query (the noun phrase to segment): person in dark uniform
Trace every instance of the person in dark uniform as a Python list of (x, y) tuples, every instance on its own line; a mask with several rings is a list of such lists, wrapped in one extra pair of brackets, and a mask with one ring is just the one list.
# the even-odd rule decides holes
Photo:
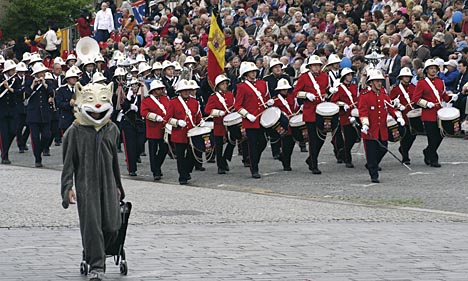
[(27, 140), (30, 134), (29, 128), (26, 122), (26, 108), (24, 104), (25, 96), (25, 84), (27, 79), (26, 74), (28, 71), (28, 66), (23, 62), (19, 62), (16, 68), (17, 74), (17, 78), (13, 86), (15, 90), (16, 102), (16, 134), (17, 144), (19, 149), (19, 153), (24, 153), (28, 148), (27, 144)]
[(94, 59), (90, 58), (91, 57), (86, 57), (83, 62), (83, 74), (80, 80), (80, 84), (84, 86), (92, 82), (92, 77), (95, 71), (95, 64)]
[(337, 91), (331, 98), (331, 102), (333, 102), (340, 106), (339, 119), (341, 128), (340, 132), (336, 132), (336, 134), (343, 134), (343, 144), (344, 148), (343, 159), (347, 168), (353, 168), (351, 150), (356, 142), (359, 140), (358, 132), (351, 122), (351, 118), (355, 118), (355, 116), (351, 116), (351, 112), (353, 109), (357, 109), (358, 103), (358, 86), (352, 83), (354, 70), (353, 72), (350, 68), (343, 68), (341, 72), (341, 84), (337, 87)]
[(171, 99), (175, 97), (176, 97), (175, 86), (177, 85), (178, 79), (179, 78), (174, 75), (175, 70), (175, 66), (170, 62), (165, 60), (162, 64), (162, 72), (163, 72), (161, 80), (163, 84), (164, 84), (166, 88), (167, 96)]
[[(229, 171), (228, 160), (231, 161), (233, 152), (235, 145), (227, 137), (227, 133), (226, 128), (223, 123), (224, 116), (232, 111), (234, 104), (234, 95), (228, 90), (229, 80), (224, 74), (219, 74), (215, 80), (215, 91), (208, 99), (205, 109), (205, 113), (213, 117), (214, 117), (214, 135), (215, 143), (216, 161), (218, 169), (218, 174), (226, 174), (226, 171)], [(225, 150), (223, 152), (223, 145), (225, 137), (227, 140), (227, 145)]]
[(321, 172), (318, 168), (318, 156), (323, 145), (326, 135), (319, 136), (320, 132), (317, 128), (316, 123), (316, 109), (317, 105), (325, 100), (329, 83), (329, 78), (327, 74), (321, 71), (322, 63), (319, 56), (313, 55), (306, 61), (310, 71), (301, 75), (297, 81), (296, 87), (294, 89), (293, 94), (299, 99), (304, 100), (303, 107), (303, 120), (307, 125), (309, 140), (309, 156), (308, 160), (309, 170), (311, 170), (313, 174), (321, 174)]
[(16, 114), (16, 107), (15, 90), (13, 86), (17, 78), (15, 74), (16, 64), (13, 60), (8, 60), (4, 63), (3, 74), (1, 77), (0, 96), (0, 143), (2, 164), (11, 164), (9, 157), (9, 150), (13, 140), (16, 135), (16, 122), (15, 118)]
[(400, 152), (402, 156), (402, 162), (409, 166), (410, 163), (409, 152), (416, 138), (416, 134), (412, 132), (409, 125), (409, 121), (407, 115), (410, 110), (415, 109), (411, 100), (414, 94), (415, 86), (410, 82), (413, 77), (411, 70), (407, 67), (403, 67), (400, 72), (397, 78), (400, 80), (400, 83), (392, 88), (390, 92), (390, 97), (395, 108), (401, 111), (406, 124), (405, 127), (405, 133), (400, 141), (399, 153)]
[(176, 150), (177, 166), (179, 177), (179, 183), (182, 185), (186, 185), (191, 178), (191, 173), (195, 165), (195, 157), (189, 145), (189, 141), (187, 135), (188, 130), (200, 125), (202, 122), (202, 118), (198, 101), (189, 95), (193, 88), (187, 80), (181, 79), (178, 84), (177, 89), (178, 97), (171, 100), (171, 106), (164, 120), (172, 126), (171, 142), (175, 143)]
[(74, 86), (78, 80), (78, 75), (71, 69), (66, 72), (64, 79), (67, 83), (61, 87), (57, 90), (55, 98), (56, 102), (56, 105), (59, 110), (59, 129), (62, 135), (69, 127), (75, 119), (74, 114), (75, 98), (73, 97), (75, 92)]
[(53, 95), (54, 99), (49, 104), (51, 112), (51, 116), (50, 127), (51, 136), (47, 144), (43, 148), (43, 156), (50, 156), (50, 147), (55, 139), (55, 141), (57, 146), (61, 146), (59, 140), (61, 137), (58, 124), (59, 124), (59, 110), (55, 104), (55, 95), (56, 89), (57, 84), (54, 78), (50, 72), (46, 72), (45, 79), (47, 83), (53, 90)]
[[(278, 94), (276, 90), (277, 84), (280, 79), (285, 79), (291, 82), (291, 78), (286, 74), (283, 73), (283, 64), (278, 58), (272, 58), (269, 65), (270, 74), (263, 78), (267, 83), (269, 92), (272, 98), (276, 97)], [(281, 141), (275, 136), (270, 136), (270, 143), (272, 151), (273, 157), (275, 159), (280, 159), (281, 149)]]
[(246, 132), (247, 137), (251, 172), (253, 178), (261, 178), (258, 165), (260, 161), (262, 153), (266, 146), (267, 142), (265, 135), (265, 130), (260, 125), (260, 116), (268, 106), (272, 106), (274, 102), (269, 95), (267, 83), (263, 80), (257, 80), (257, 76), (258, 68), (253, 62), (242, 62), (240, 69), (240, 78), (244, 78), (243, 82), (238, 84), (236, 98), (234, 108), (243, 118), (242, 125)]
[(411, 100), (414, 103), (422, 107), (422, 114), (421, 118), (424, 124), (425, 129), (428, 141), (428, 146), (423, 151), (425, 164), (437, 168), (441, 167), (438, 158), (437, 150), (441, 143), (443, 138), (437, 123), (437, 112), (442, 106), (443, 101), (447, 102), (451, 99), (446, 92), (443, 80), (436, 76), (439, 70), (437, 62), (433, 59), (429, 59), (425, 63), (423, 71), (426, 75), (426, 78), (418, 81), (414, 94)]
[(41, 63), (35, 63), (31, 70), (33, 70), (32, 74), (33, 78), (27, 81), (25, 89), (26, 93), (27, 111), (27, 119), (26, 119), (31, 131), (32, 146), (35, 159), (35, 167), (42, 167), (42, 154), (50, 139), (51, 135), (50, 129), (51, 115), (51, 110), (49, 104), (53, 102), (53, 86), (48, 84), (45, 79), (45, 74), (48, 69)]
[(367, 162), (366, 166), (373, 183), (379, 183), (379, 164), (387, 151), (388, 140), (387, 117), (389, 113), (402, 126), (406, 125), (401, 113), (391, 105), (391, 101), (383, 88), (382, 84), (385, 79), (380, 70), (372, 70), (367, 76), (367, 83), (370, 87), (363, 91), (360, 97), (358, 106), (360, 119), (362, 124), (361, 133), (364, 144)]
[[(51, 129), (52, 137), (50, 141), (49, 148), (54, 140), (55, 142), (55, 146), (60, 146), (62, 142), (62, 137), (63, 133), (60, 129), (59, 125), (60, 121), (60, 111), (58, 107), (54, 104), (54, 111), (51, 123)], [(63, 72), (61, 63), (54, 63), (53, 67), (52, 78), (53, 86), (54, 84), (55, 96), (57, 90), (65, 84)]]
[(165, 87), (160, 80), (153, 80), (150, 85), (149, 93), (150, 95), (142, 100), (141, 107), (141, 115), (145, 118), (146, 126), (146, 138), (148, 139), (149, 151), (150, 165), (154, 180), (160, 180), (163, 175), (161, 169), (161, 167), (165, 159), (168, 152), (168, 146), (164, 141), (164, 133), (165, 125), (164, 118), (165, 118), (170, 106), (170, 100), (164, 94)]

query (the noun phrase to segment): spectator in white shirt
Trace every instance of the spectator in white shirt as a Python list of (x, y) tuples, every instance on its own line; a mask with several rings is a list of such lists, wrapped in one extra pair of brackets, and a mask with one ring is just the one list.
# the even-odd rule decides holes
[(110, 34), (114, 29), (114, 21), (113, 17), (112, 12), (108, 7), (107, 3), (103, 2), (101, 6), (101, 10), (96, 14), (94, 26), (95, 30), (95, 37), (96, 41), (101, 42), (106, 42), (110, 35)]
[(45, 48), (46, 51), (51, 55), (52, 59), (60, 55), (59, 50), (57, 46), (61, 44), (62, 39), (57, 39), (57, 36), (56, 31), (59, 29), (55, 26), (50, 26), (48, 31), (44, 34), (44, 38), (45, 38), (47, 42)]
[(353, 39), (352, 36), (348, 35), (344, 38), (344, 43), (345, 47), (343, 51), (343, 53), (346, 57), (351, 58), (353, 57), (353, 51), (352, 53), (353, 47), (356, 45), (353, 43)]

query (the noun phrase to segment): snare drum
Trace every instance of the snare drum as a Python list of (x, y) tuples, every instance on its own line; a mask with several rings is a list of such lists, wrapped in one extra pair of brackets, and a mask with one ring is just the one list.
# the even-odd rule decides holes
[(164, 141), (169, 145), (170, 145), (170, 138), (172, 130), (172, 125), (168, 124), (165, 125), (164, 137)]
[(299, 142), (308, 142), (308, 132), (307, 127), (304, 121), (303, 120), (303, 114), (299, 114), (292, 117), (291, 118), (289, 122), (289, 127), (290, 125), (292, 135), (295, 140)]
[(334, 103), (328, 102), (323, 102), (318, 104), (316, 108), (316, 123), (317, 129), (324, 133), (331, 132), (335, 130), (338, 126), (339, 122), (339, 106)]
[(201, 152), (205, 152), (212, 149), (213, 148), (213, 144), (210, 137), (211, 133), (211, 128), (207, 127), (195, 127), (193, 128), (188, 130), (187, 135), (188, 136), (190, 145), (196, 150)]
[(242, 140), (244, 135), (246, 135), (242, 133), (242, 117), (239, 113), (235, 112), (233, 112), (228, 114), (224, 117), (223, 122), (224, 126), (226, 126), (228, 133), (229, 141), (234, 142), (237, 140)]
[(401, 138), (405, 131), (404, 127), (401, 126), (400, 127), (398, 123), (392, 116), (388, 115), (387, 118), (388, 139), (391, 142), (396, 142), (400, 141)]
[(207, 127), (211, 129), (212, 131), (214, 128), (214, 122), (212, 121), (206, 121), (203, 126), (203, 127)]
[(439, 127), (444, 134), (447, 135), (451, 136), (455, 136), (460, 134), (460, 113), (459, 109), (451, 107), (449, 108), (442, 108), (437, 111), (438, 123)]
[(409, 125), (411, 130), (411, 134), (415, 135), (418, 134), (423, 134), (426, 132), (425, 131), (422, 120), (421, 119), (422, 112), (422, 108), (418, 108), (416, 109), (410, 110), (407, 114), (408, 122), (409, 120)]
[(262, 114), (260, 120), (261, 126), (267, 129), (269, 133), (273, 136), (280, 137), (286, 135), (288, 131), (288, 127), (289, 121), (287, 117), (282, 112), (278, 107), (270, 107), (265, 110)]

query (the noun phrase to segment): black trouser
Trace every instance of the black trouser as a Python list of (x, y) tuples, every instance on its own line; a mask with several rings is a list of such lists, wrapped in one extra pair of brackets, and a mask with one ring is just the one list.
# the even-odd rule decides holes
[(16, 121), (14, 117), (15, 116), (4, 116), (0, 118), (0, 142), (1, 154), (2, 160), (9, 160), (9, 150), (14, 139), (16, 135)]
[(266, 147), (267, 143), (267, 138), (266, 140), (265, 132), (263, 128), (253, 129), (246, 129), (247, 138), (248, 146), (248, 151), (250, 162), (250, 167), (251, 173), (258, 173), (259, 169), (258, 165), (260, 161), (262, 153)]
[(281, 148), (282, 152), (281, 155), (281, 159), (284, 168), (290, 168), (291, 166), (291, 158), (293, 151), (295, 143), (294, 139), (293, 139), (292, 135), (287, 134), (281, 138)]
[(188, 144), (184, 143), (175, 143), (176, 151), (177, 164), (177, 168), (179, 175), (179, 182), (188, 180), (192, 171), (196, 161), (193, 154), (192, 149)]
[(332, 137), (332, 141), (331, 142), (334, 148), (334, 152), (335, 158), (339, 161), (344, 161), (345, 159), (345, 146), (341, 128), (341, 126), (338, 126)]
[[(386, 153), (387, 153), (388, 141), (380, 141), (381, 145), (375, 140), (364, 140), (364, 146), (366, 155), (367, 163), (367, 168), (369, 172), (371, 179), (378, 179), (379, 175), (378, 170), (379, 164)], [(380, 146), (383, 145), (384, 147)]]
[(316, 127), (316, 122), (306, 122), (307, 127), (308, 131), (309, 141), (309, 160), (310, 158), (309, 167), (311, 169), (318, 168), (318, 157), (321, 149), (324, 143), (326, 136), (326, 134), (322, 134)]
[(242, 162), (245, 163), (250, 163), (248, 149), (248, 141), (246, 140), (241, 140), (238, 146), (238, 150), (241, 155), (242, 153)]
[(413, 135), (411, 132), (411, 129), (409, 125), (405, 125), (405, 133), (401, 139), (400, 142), (400, 149), (399, 149), (402, 156), (402, 160), (403, 162), (410, 161), (409, 154), (409, 152), (416, 138), (416, 134)]
[(428, 146), (424, 149), (425, 160), (427, 156), (427, 160), (432, 164), (434, 164), (438, 163), (438, 157), (437, 150), (439, 147), (443, 139), (443, 136), (442, 136), (439, 128), (437, 122), (431, 122), (425, 121), (424, 124), (426, 132), (428, 142)]
[(233, 152), (235, 145), (231, 143), (228, 141), (223, 153), (223, 149), (224, 137), (222, 136), (214, 136), (215, 143), (216, 161), (218, 169), (222, 169), (226, 170), (228, 166), (227, 160), (231, 161)]
[(468, 95), (464, 95), (460, 94), (458, 95), (458, 99), (455, 103), (454, 101), (454, 106), (460, 110), (460, 117), (462, 123), (465, 118), (466, 118), (466, 114), (468, 99), (467, 100)]
[(277, 136), (273, 134), (271, 134), (270, 137), (270, 144), (273, 158), (274, 157), (280, 155), (281, 151), (281, 139)]
[(61, 137), (62, 135), (60, 130), (58, 126), (59, 121), (57, 120), (51, 120), (50, 127), (51, 125), (50, 131), (51, 129), (51, 138), (50, 138), (46, 148), (43, 150), (48, 151), (53, 142), (55, 141), (55, 143), (60, 143), (61, 141)]
[(164, 141), (163, 139), (148, 139), (149, 153), (150, 165), (153, 176), (162, 176), (161, 167), (164, 161), (168, 151), (168, 146)]
[(17, 114), (16, 117), (17, 121), (16, 132), (16, 137), (18, 148), (23, 151), (26, 147), (27, 140), (30, 134), (30, 131), (29, 127), (26, 122), (26, 114)]
[(345, 163), (352, 163), (352, 156), (351, 151), (354, 145), (357, 141), (359, 137), (357, 130), (352, 124), (348, 125), (342, 126), (343, 137), (344, 147), (344, 159)]
[(35, 162), (37, 163), (41, 163), (42, 161), (42, 154), (44, 150), (47, 146), (51, 137), (50, 127), (50, 123), (49, 122), (47, 123), (30, 123), (28, 124), (31, 132), (31, 139), (32, 147), (35, 158)]
[(128, 172), (137, 172), (137, 160), (140, 155), (145, 141), (145, 137), (144, 124), (134, 124), (124, 119), (123, 119), (121, 123), (122, 135), (123, 135), (125, 151), (126, 155), (126, 160)]

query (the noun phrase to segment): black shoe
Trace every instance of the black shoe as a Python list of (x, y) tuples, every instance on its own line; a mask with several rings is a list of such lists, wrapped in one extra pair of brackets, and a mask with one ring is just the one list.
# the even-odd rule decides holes
[(188, 174), (187, 180), (191, 180), (192, 179), (190, 174), (189, 176)]
[(61, 143), (57, 142), (55, 142), (55, 146), (61, 146)]
[(35, 162), (35, 167), (38, 168), (44, 167), (43, 166), (41, 162), (37, 162), (36, 164)]
[(276, 160), (280, 160), (281, 159), (281, 155), (280, 154), (277, 154), (273, 155), (273, 158)]
[(148, 155), (144, 152), (143, 152), (139, 155), (142, 156), (146, 156)]
[(11, 161), (7, 159), (1, 161), (2, 164), (7, 164), (5, 165), (11, 164)]
[(225, 168), (226, 171), (230, 171), (229, 165), (226, 163)]
[(423, 150), (424, 159), (424, 163), (429, 166), (431, 163), (429, 159), (428, 152), (427, 154), (426, 149)]
[(410, 165), (411, 164), (409, 159), (403, 159), (402, 162), (406, 165)]
[(226, 174), (226, 169), (218, 168), (218, 174)]
[(341, 159), (337, 159), (337, 163), (340, 164), (344, 163), (345, 162)]
[(346, 164), (346, 168), (354, 168), (354, 165), (351, 163), (346, 163), (345, 166)]
[(142, 161), (140, 157), (137, 157), (137, 161), (136, 159), (137, 163), (142, 163)]
[(198, 171), (204, 171), (207, 169), (201, 166), (199, 167), (195, 167), (195, 170)]
[(307, 148), (305, 146), (300, 148), (300, 152), (308, 152)]
[(154, 181), (157, 181), (161, 179), (161, 175), (156, 175), (153, 177)]
[(310, 157), (307, 157), (305, 161), (306, 164), (310, 166)]
[(136, 172), (129, 172), (129, 176), (133, 176), (131, 177), (136, 176), (137, 176)]
[(29, 150), (28, 146), (25, 146), (24, 149), (26, 151), (28, 151)]
[(252, 178), (258, 179), (262, 177), (261, 176), (259, 173), (252, 173)]
[(311, 170), (313, 174), (321, 174), (322, 172), (317, 168), (312, 168)]
[(379, 179), (377, 178), (372, 178), (371, 181), (373, 183), (380, 183)]
[(440, 168), (441, 166), (441, 164), (437, 162), (433, 163), (430, 164), (431, 167)]
[(25, 150), (23, 149), (19, 149), (19, 153), (25, 153)]
[(245, 168), (246, 167), (250, 167), (250, 163), (248, 162), (243, 162)]
[(179, 184), (182, 185), (187, 185), (188, 184), (188, 180), (179, 180)]
[(43, 156), (51, 156), (50, 151), (44, 151), (43, 154)]
[(290, 167), (283, 167), (283, 170), (286, 171), (292, 171), (292, 168)]

